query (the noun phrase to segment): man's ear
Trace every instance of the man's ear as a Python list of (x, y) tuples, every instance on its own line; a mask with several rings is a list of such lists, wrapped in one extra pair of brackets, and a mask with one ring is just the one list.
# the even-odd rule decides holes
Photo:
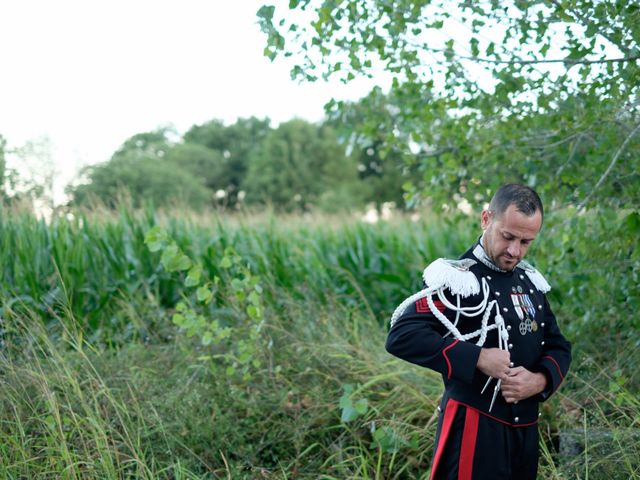
[(483, 231), (485, 231), (489, 226), (491, 219), (491, 214), (489, 210), (488, 209), (484, 209), (481, 213), (481, 226)]

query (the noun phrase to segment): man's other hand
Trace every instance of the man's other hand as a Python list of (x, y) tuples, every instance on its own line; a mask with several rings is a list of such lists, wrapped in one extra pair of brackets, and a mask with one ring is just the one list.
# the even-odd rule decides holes
[(546, 388), (547, 379), (543, 373), (534, 373), (523, 367), (511, 368), (507, 377), (502, 379), (501, 387), (502, 395), (508, 403), (513, 403), (528, 398), (541, 392)]

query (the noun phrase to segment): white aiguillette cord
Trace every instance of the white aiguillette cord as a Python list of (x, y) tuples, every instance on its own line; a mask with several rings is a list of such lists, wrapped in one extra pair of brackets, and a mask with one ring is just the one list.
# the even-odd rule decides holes
[[(428, 287), (405, 299), (394, 311), (391, 320), (391, 328), (401, 316), (409, 305), (422, 299), (426, 298), (430, 311), (443, 325), (452, 336), (460, 341), (467, 341), (479, 336), (476, 345), (482, 347), (485, 343), (488, 331), (498, 329), (498, 349), (507, 350), (509, 335), (496, 300), (489, 301), (490, 288), (486, 278), (482, 278), (482, 288), (483, 300), (476, 306), (460, 307), (460, 298), (472, 294), (472, 291), (461, 290), (456, 295), (456, 305), (452, 304), (445, 295), (446, 285), (438, 288)], [(462, 334), (457, 327), (461, 314), (466, 317), (475, 317), (483, 313), (480, 328), (467, 334)], [(437, 294), (438, 300), (448, 309), (457, 313), (453, 324), (436, 306), (432, 297)], [(501, 385), (501, 379), (497, 380), (489, 409), (491, 412)], [(489, 319), (491, 311), (495, 307), (494, 323), (489, 326)], [(494, 377), (489, 377), (480, 393), (483, 394)]]
[[(498, 311), (495, 316), (494, 320), (498, 326), (498, 347), (502, 350), (506, 350), (505, 347), (508, 343), (508, 333), (505, 327), (503, 318)], [(494, 387), (494, 391), (490, 405), (488, 411), (491, 412), (499, 391), (501, 386), (501, 379), (498, 379)], [(493, 377), (489, 377), (482, 390), (481, 389), (481, 394), (483, 394), (493, 379)]]

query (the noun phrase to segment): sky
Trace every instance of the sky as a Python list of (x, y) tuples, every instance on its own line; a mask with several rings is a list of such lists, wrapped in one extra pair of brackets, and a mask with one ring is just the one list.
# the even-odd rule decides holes
[[(105, 2), (78, 0), (0, 0), (0, 133), (14, 149), (32, 140), (47, 139), (55, 173), (55, 196), (57, 201), (63, 201), (63, 188), (83, 166), (104, 161), (130, 136), (171, 124), (182, 134), (192, 126), (216, 118), (232, 124), (237, 118), (253, 116), (271, 118), (274, 124), (296, 117), (316, 121), (322, 118), (324, 104), (331, 99), (356, 99), (365, 95), (374, 85), (372, 81), (362, 79), (349, 84), (320, 82), (300, 84), (290, 79), (290, 65), (282, 58), (272, 63), (262, 54), (266, 41), (257, 24), (256, 13), (265, 0), (112, 0)], [(283, 10), (289, 0), (268, 1)], [(15, 159), (9, 158), (10, 166), (20, 168)]]

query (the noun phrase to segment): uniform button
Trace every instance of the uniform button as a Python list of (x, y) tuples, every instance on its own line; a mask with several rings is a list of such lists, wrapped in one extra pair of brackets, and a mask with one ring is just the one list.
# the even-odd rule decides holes
[(440, 406), (437, 407), (438, 412), (441, 412), (442, 411)]
[(487, 276), (486, 279), (490, 281), (492, 278), (491, 276)]
[(503, 307), (503, 311), (506, 312), (508, 312), (508, 308), (507, 307)]
[(545, 327), (545, 323), (543, 321), (541, 324), (541, 327)]
[(507, 325), (507, 331), (510, 331), (511, 329), (511, 325)]
[(510, 362), (509, 366), (512, 368), (514, 367), (514, 362)]
[(495, 296), (499, 297), (500, 296), (500, 292), (498, 291), (496, 291), (495, 294)]
[(538, 309), (541, 310), (542, 310), (542, 305), (538, 305)]
[[(518, 401), (516, 400), (513, 402), (515, 406), (517, 403), (518, 405)], [(517, 423), (517, 420), (516, 421)]]
[(534, 292), (534, 290), (532, 289), (530, 289), (530, 293), (533, 294)]
[(545, 345), (545, 341), (542, 341), (541, 344), (543, 347)]
[(538, 417), (541, 417), (542, 413), (540, 411), (538, 414)]
[(511, 349), (513, 348), (513, 344), (511, 342), (509, 345), (508, 343), (508, 348)]
[(514, 420), (515, 423), (518, 423), (519, 421), (519, 417), (515, 417)]
[(520, 274), (519, 278), (520, 276), (520, 279), (524, 279), (524, 275)]

